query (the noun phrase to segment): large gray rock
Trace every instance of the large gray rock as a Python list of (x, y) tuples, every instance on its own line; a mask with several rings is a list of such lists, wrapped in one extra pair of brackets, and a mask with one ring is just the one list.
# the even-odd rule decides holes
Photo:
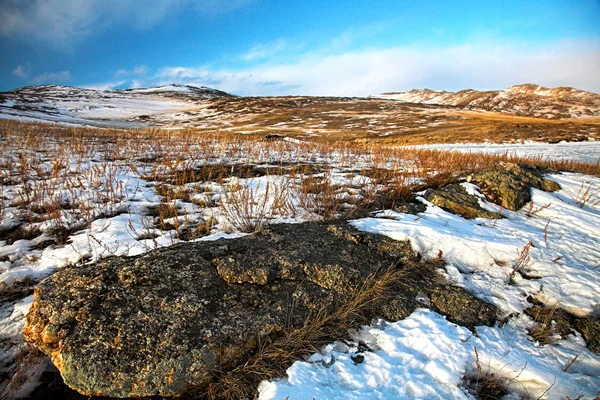
[(368, 276), (391, 267), (402, 270), (403, 281), (386, 286), (386, 294), (376, 298), (365, 317), (381, 316), (394, 320), (408, 316), (419, 306), (427, 306), (417, 298), (432, 296), (432, 304), (452, 321), (472, 326), (491, 323), (497, 311), (460, 289), (443, 284), (434, 270), (444, 264), (437, 259), (427, 264), (419, 263), (408, 243), (358, 231), (345, 224), (327, 225), (307, 223), (274, 225), (267, 231), (236, 239), (212, 242), (180, 244), (132, 258), (112, 258), (93, 264), (62, 269), (38, 285), (24, 331), (25, 338), (48, 355), (59, 370), (66, 384), (83, 394), (114, 397), (177, 396), (201, 392), (214, 380), (215, 373), (229, 370), (244, 363), (260, 346), (282, 337), (284, 332), (301, 327), (308, 317), (321, 310), (331, 314), (356, 294), (354, 288), (363, 287)]
[(503, 207), (514, 211), (518, 210), (531, 201), (531, 188), (534, 188), (547, 191), (556, 191), (561, 188), (556, 182), (543, 178), (532, 170), (524, 168), (514, 163), (502, 162), (496, 168), (475, 173), (468, 177), (467, 181), (471, 182), (479, 186), (482, 193), (486, 195), (489, 200)]
[[(240, 364), (256, 349), (259, 342), (264, 343), (281, 335), (284, 330), (301, 326), (311, 311), (324, 309), (332, 311), (348, 298), (348, 287), (358, 284), (379, 268), (396, 265), (400, 268), (414, 257), (409, 245), (380, 236), (362, 233), (344, 225), (328, 226), (308, 223), (297, 225), (274, 225), (269, 231), (233, 240), (222, 240), (211, 243), (190, 243), (177, 245), (132, 258), (111, 258), (95, 264), (66, 268), (57, 272), (38, 285), (24, 332), (26, 339), (51, 357), (67, 384), (83, 394), (119, 397), (162, 395), (176, 396), (200, 389), (212, 380), (212, 372)], [(424, 274), (413, 279), (426, 281), (430, 278)]]

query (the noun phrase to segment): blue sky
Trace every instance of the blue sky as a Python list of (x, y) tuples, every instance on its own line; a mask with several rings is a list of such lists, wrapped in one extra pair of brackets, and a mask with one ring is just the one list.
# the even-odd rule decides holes
[(243, 95), (364, 95), (426, 87), (445, 90), (478, 89), (497, 89), (528, 82), (549, 86), (572, 86), (600, 93), (600, 0), (493, 1), (388, 0), (195, 0), (1, 0), (0, 5), (0, 90), (40, 84), (60, 84), (98, 88), (146, 87), (172, 83), (204, 85)]

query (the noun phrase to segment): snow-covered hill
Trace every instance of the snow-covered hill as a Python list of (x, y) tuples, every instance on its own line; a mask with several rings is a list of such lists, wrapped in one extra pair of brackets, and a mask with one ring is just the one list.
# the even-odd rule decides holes
[(203, 103), (217, 98), (230, 97), (227, 93), (212, 88), (181, 85), (171, 85), (152, 88), (117, 90), (95, 90), (64, 86), (46, 85), (21, 88), (0, 94), (0, 118), (30, 121), (39, 121), (71, 123), (79, 125), (137, 127), (145, 126), (145, 120), (156, 115), (192, 109)]
[(600, 95), (568, 87), (548, 88), (532, 84), (524, 84), (510, 87), (504, 90), (489, 91), (465, 90), (456, 92), (438, 91), (427, 89), (415, 89), (404, 92), (389, 92), (374, 97), (384, 99), (397, 100), (405, 102), (452, 106), (500, 112), (506, 112), (512, 114), (548, 118), (572, 118), (600, 116)]

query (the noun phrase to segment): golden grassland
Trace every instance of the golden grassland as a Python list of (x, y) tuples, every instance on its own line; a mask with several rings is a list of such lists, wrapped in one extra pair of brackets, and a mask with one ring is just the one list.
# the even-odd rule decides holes
[[(83, 128), (2, 121), (0, 125), (0, 225), (8, 210), (19, 219), (19, 227), (49, 225), (46, 221), (54, 221), (52, 234), (58, 235), (61, 242), (69, 232), (100, 218), (121, 213), (128, 197), (121, 176), (131, 176), (153, 185), (162, 202), (149, 211), (157, 227), (183, 229), (185, 224), (177, 218), (181, 213), (175, 205), (176, 199), (187, 203), (199, 191), (208, 190), (197, 186), (213, 182), (227, 188), (219, 204), (195, 202), (200, 207), (220, 206), (220, 211), (228, 216), (235, 228), (245, 231), (258, 229), (272, 219), (273, 215), (255, 215), (261, 212), (295, 217), (299, 207), (324, 220), (364, 215), (366, 211), (391, 207), (410, 198), (414, 191), (450, 183), (474, 171), (495, 166), (500, 161), (515, 162), (546, 170), (579, 172), (594, 175), (600, 175), (600, 164), (545, 160), (540, 157), (520, 158), (512, 154), (494, 155), (400, 147), (376, 141), (333, 141), (297, 142), (268, 138), (263, 135), (241, 135), (195, 129), (173, 130), (130, 130)], [(248, 178), (266, 175), (286, 176), (286, 182), (273, 188), (257, 207), (257, 194), (243, 185), (223, 185), (230, 177)], [(334, 172), (365, 178), (370, 184), (360, 185), (335, 183), (331, 176)], [(20, 232), (27, 237), (40, 232)], [(204, 233), (214, 222), (205, 222)]]
[(270, 98), (266, 97), (254, 97), (218, 99), (205, 106), (190, 109), (184, 113), (188, 117), (174, 121), (167, 115), (157, 117), (150, 121), (167, 128), (195, 127), (210, 130), (220, 130), (232, 133), (265, 135), (270, 134), (279, 134), (306, 140), (332, 142), (343, 140), (364, 141), (397, 145), (411, 145), (437, 143), (476, 142), (515, 142), (526, 140), (551, 142), (568, 141), (579, 141), (600, 137), (600, 118), (558, 119), (539, 118), (495, 112), (466, 110), (459, 107), (406, 103), (371, 98), (283, 97)]

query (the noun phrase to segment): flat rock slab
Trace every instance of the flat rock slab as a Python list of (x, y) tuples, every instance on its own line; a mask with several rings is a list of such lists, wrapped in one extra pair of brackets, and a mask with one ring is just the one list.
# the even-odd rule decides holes
[(425, 199), (438, 206), (448, 211), (468, 219), (479, 218), (483, 218), (496, 219), (500, 218), (499, 213), (495, 213), (484, 209), (479, 205), (479, 201), (475, 196), (468, 194), (467, 190), (460, 184), (449, 184), (439, 189), (433, 190), (428, 190), (425, 195)]

